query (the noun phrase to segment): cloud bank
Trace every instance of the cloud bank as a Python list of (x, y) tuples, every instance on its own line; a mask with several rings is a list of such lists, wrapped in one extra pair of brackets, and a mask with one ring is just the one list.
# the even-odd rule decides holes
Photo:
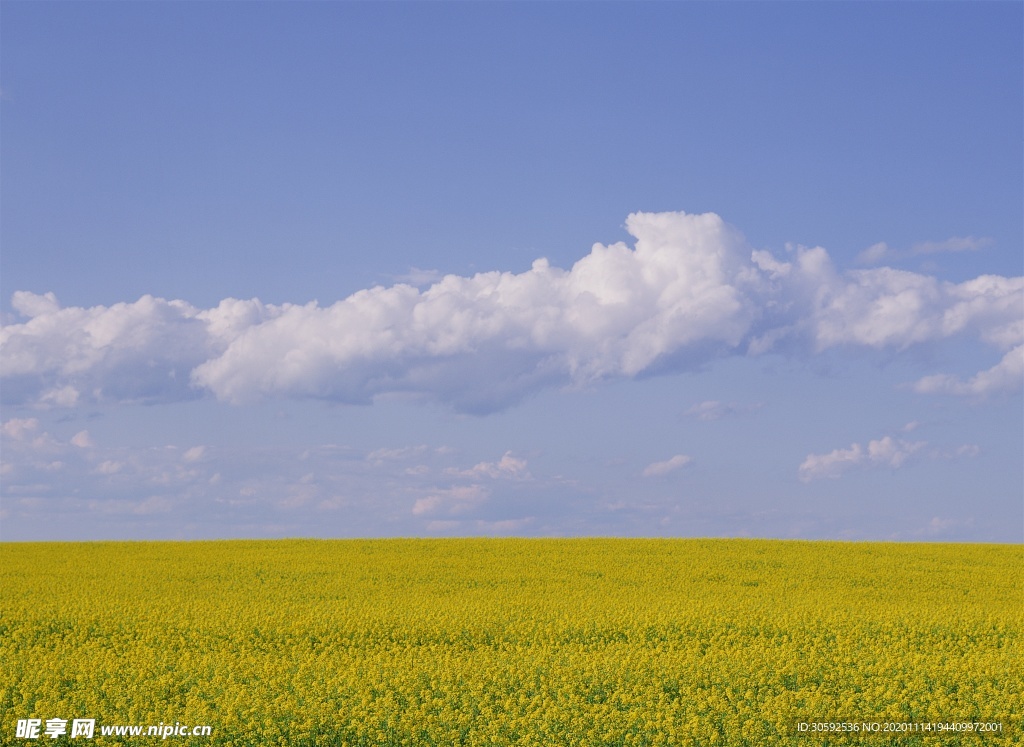
[(459, 411), (483, 413), (500, 410), (545, 387), (587, 385), (598, 381), (696, 369), (724, 356), (777, 352), (808, 356), (836, 346), (904, 350), (914, 345), (960, 335), (980, 339), (1006, 356), (1003, 362), (965, 382), (941, 371), (916, 383), (917, 392), (976, 395), (1020, 388), (1024, 336), (1024, 278), (986, 275), (956, 285), (925, 275), (884, 267), (839, 272), (823, 248), (790, 248), (784, 258), (752, 249), (739, 233), (715, 214), (631, 213), (625, 224), (635, 243), (597, 244), (567, 271), (539, 258), (527, 272), (485, 272), (468, 277), (448, 275), (421, 289), (405, 283), (363, 290), (331, 305), (264, 304), (257, 300), (226, 299), (212, 309), (198, 309), (186, 302), (144, 296), (136, 302), (86, 308), (60, 306), (54, 295), (16, 291), (11, 304), (21, 319), (0, 328), (0, 372), (4, 402), (63, 408), (89, 402), (169, 402), (209, 395), (236, 404), (277, 397), (368, 403), (379, 397), (397, 396), (441, 402)]

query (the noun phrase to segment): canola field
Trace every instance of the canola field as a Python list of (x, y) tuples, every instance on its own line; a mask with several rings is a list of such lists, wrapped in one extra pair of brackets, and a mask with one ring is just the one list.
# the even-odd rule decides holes
[[(0, 744), (349, 745), (597, 746), (950, 745), (1024, 745), (1024, 550), (1021, 546), (644, 539), (391, 540), (0, 544)], [(210, 725), (210, 735), (103, 736), (104, 726), (157, 724)], [(94, 720), (94, 736), (70, 736), (73, 718)], [(30, 718), (41, 722), (38, 740), (17, 733)]]

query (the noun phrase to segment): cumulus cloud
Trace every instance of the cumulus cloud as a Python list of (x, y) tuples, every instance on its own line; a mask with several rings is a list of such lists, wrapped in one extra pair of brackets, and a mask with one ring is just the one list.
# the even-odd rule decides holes
[(171, 301), (145, 296), (133, 303), (121, 303), (108, 307), (59, 307), (52, 293), (42, 296), (20, 291), (15, 293), (11, 305), (29, 321), (0, 328), (0, 375), (4, 380), (4, 397), (9, 401), (71, 406), (82, 400), (155, 402), (192, 398), (197, 394), (188, 381), (191, 370), (209, 357), (216, 332), (214, 325), (204, 321), (199, 312), (184, 301)]
[(814, 319), (816, 344), (819, 349), (843, 345), (904, 349), (916, 344), (972, 332), (986, 342), (1005, 349), (1010, 344), (1020, 344), (1023, 334), (1020, 316), (1024, 301), (1024, 278), (984, 276), (958, 284), (944, 282), (932, 277), (890, 268), (850, 271), (844, 281), (822, 286)]
[(691, 457), (680, 454), (674, 456), (667, 460), (649, 464), (642, 472), (643, 477), (663, 476), (686, 465), (691, 462)]
[[(87, 308), (61, 307), (54, 294), (15, 293), (11, 305), (25, 320), (0, 328), (0, 374), (5, 402), (64, 408), (91, 402), (168, 402), (211, 394), (226, 402), (243, 403), (274, 397), (307, 398), (366, 404), (379, 397), (398, 396), (440, 401), (459, 411), (483, 413), (502, 409), (544, 387), (588, 385), (597, 381), (695, 369), (723, 356), (781, 352), (806, 355), (836, 346), (902, 349), (955, 335), (974, 336), (1004, 352), (1024, 343), (1024, 278), (984, 276), (960, 284), (886, 267), (839, 272), (823, 248), (789, 247), (783, 259), (749, 246), (740, 234), (716, 215), (675, 213), (632, 213), (625, 223), (634, 243), (597, 244), (568, 270), (539, 259), (525, 273), (485, 272), (468, 277), (412, 272), (405, 283), (363, 290), (333, 304), (264, 304), (257, 300), (224, 299), (216, 308), (201, 310), (184, 301), (144, 297), (135, 302)], [(956, 386), (923, 385), (923, 390), (950, 391)]]

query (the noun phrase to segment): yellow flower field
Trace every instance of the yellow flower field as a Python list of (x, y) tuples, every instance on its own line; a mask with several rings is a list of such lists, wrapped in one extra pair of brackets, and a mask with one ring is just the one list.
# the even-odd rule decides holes
[[(0, 544), (0, 744), (385, 745), (921, 745), (1024, 744), (1024, 550), (1021, 546), (638, 539), (401, 540)], [(95, 719), (95, 736), (30, 739), (15, 734), (19, 719)], [(101, 725), (170, 724), (211, 725), (210, 736), (101, 736)]]

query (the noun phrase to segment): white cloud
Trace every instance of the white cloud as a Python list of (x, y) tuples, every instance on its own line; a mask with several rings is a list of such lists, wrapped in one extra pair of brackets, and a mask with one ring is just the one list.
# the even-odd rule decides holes
[(437, 282), (442, 279), (443, 274), (436, 270), (430, 269), (423, 269), (415, 267), (410, 267), (408, 272), (393, 278), (396, 282), (406, 284), (417, 287), (429, 286)]
[(896, 260), (910, 257), (942, 253), (958, 253), (968, 251), (976, 251), (992, 245), (993, 241), (989, 238), (969, 236), (965, 237), (954, 237), (941, 241), (930, 241), (914, 243), (909, 250), (891, 249), (886, 242), (879, 242), (863, 250), (857, 257), (857, 261), (862, 264), (876, 264), (884, 260)]
[(907, 530), (894, 533), (888, 538), (892, 540), (912, 540), (933, 539), (945, 537), (962, 536), (969, 534), (976, 524), (973, 517), (957, 519), (934, 516), (926, 524)]
[(968, 251), (977, 251), (993, 244), (992, 238), (968, 236), (966, 237), (954, 237), (941, 241), (929, 241), (917, 243), (911, 246), (910, 254), (915, 256), (924, 254), (945, 253), (958, 253)]
[(806, 482), (823, 478), (836, 478), (853, 468), (866, 467), (887, 467), (891, 469), (897, 469), (905, 465), (912, 456), (919, 453), (927, 446), (927, 442), (921, 441), (912, 442), (887, 436), (869, 442), (864, 446), (855, 442), (847, 449), (837, 449), (825, 454), (809, 454), (798, 469), (798, 475), (801, 481)]
[(21, 419), (15, 417), (4, 422), (0, 430), (4, 435), (15, 440), (23, 440), (39, 430), (39, 423), (37, 419), (33, 418)]
[(102, 462), (96, 467), (96, 471), (98, 474), (109, 475), (119, 473), (124, 466), (123, 462), (108, 460)]
[(8, 443), (8, 448), (5, 452), (13, 450), (25, 450), (39, 452), (51, 452), (59, 447), (57, 441), (47, 432), (41, 431), (39, 421), (34, 418), (13, 418), (4, 422), (0, 429), (0, 433)]
[(183, 453), (182, 458), (184, 462), (196, 462), (202, 459), (206, 452), (206, 447), (201, 445), (190, 448)]
[(906, 349), (914, 344), (943, 339), (962, 333), (972, 333), (989, 343), (1003, 347), (1014, 341), (1021, 342), (1020, 312), (1024, 303), (1024, 278), (984, 276), (958, 284), (943, 282), (932, 277), (890, 268), (850, 271), (844, 281), (836, 282), (824, 277), (818, 293), (817, 306), (812, 316), (815, 341), (819, 349), (843, 345), (861, 345), (876, 348)]
[(488, 477), (494, 479), (525, 479), (530, 477), (527, 467), (527, 461), (513, 456), (511, 452), (506, 452), (498, 462), (481, 462), (466, 470), (460, 470), (452, 468), (446, 469), (444, 473), (463, 477), (478, 478)]
[(53, 294), (42, 296), (20, 291), (14, 294), (12, 306), (30, 320), (0, 328), (0, 376), (7, 380), (4, 396), (8, 400), (56, 406), (71, 406), (81, 401), (172, 401), (196, 396), (189, 384), (189, 372), (217, 349), (210, 331), (195, 309), (183, 301), (170, 301), (144, 296), (136, 302), (86, 308), (75, 307), (59, 308)]
[(799, 475), (801, 480), (806, 482), (816, 478), (827, 477), (837, 477), (845, 470), (864, 461), (864, 451), (859, 444), (855, 443), (848, 449), (837, 449), (827, 454), (819, 455), (812, 454), (807, 456), (799, 468)]
[(891, 252), (886, 242), (879, 242), (870, 246), (861, 252), (857, 257), (857, 261), (862, 264), (875, 264), (883, 260), (888, 256), (891, 256)]
[(705, 401), (689, 408), (684, 414), (704, 421), (712, 421), (720, 419), (733, 412), (734, 408), (730, 405), (724, 404), (718, 401)]
[(41, 295), (23, 291), (15, 291), (12, 297), (12, 307), (24, 317), (32, 318), (49, 315), (59, 311), (60, 307), (54, 293), (50, 292)]
[(410, 459), (424, 454), (429, 448), (425, 445), (420, 445), (413, 447), (389, 448), (380, 448), (369, 453), (366, 457), (367, 461), (376, 465), (382, 464), (388, 461), (397, 461)]
[(983, 396), (1003, 392), (1018, 391), (1024, 384), (1024, 344), (1007, 352), (999, 363), (987, 370), (980, 372), (965, 382), (956, 376), (945, 374), (938, 374), (925, 377), (917, 381), (913, 386), (915, 391), (926, 394), (948, 394), (966, 396)]
[[(134, 402), (178, 401), (209, 393), (226, 402), (243, 403), (271, 397), (313, 398), (365, 404), (385, 395), (440, 401), (460, 411), (485, 413), (507, 407), (540, 389), (697, 368), (721, 356), (780, 351), (802, 355), (838, 346), (905, 349), (916, 344), (961, 335), (976, 337), (1004, 352), (1024, 342), (1024, 278), (984, 276), (957, 285), (920, 274), (883, 267), (840, 273), (823, 248), (789, 248), (785, 261), (764, 250), (752, 250), (739, 233), (714, 214), (633, 213), (625, 224), (635, 243), (597, 244), (567, 271), (539, 258), (526, 273), (487, 272), (468, 277), (422, 273), (415, 280), (431, 284), (421, 289), (405, 284), (365, 289), (331, 305), (266, 305), (257, 300), (224, 299), (216, 308), (200, 310), (183, 301), (143, 297), (135, 302), (88, 308), (61, 307), (53, 294), (15, 293), (11, 305), (27, 320), (0, 328), (0, 366), (5, 402), (62, 407), (105, 401)], [(929, 245), (919, 253), (970, 247), (971, 237)]]
[(48, 390), (41, 395), (40, 400), (40, 404), (58, 407), (73, 407), (78, 403), (80, 394), (74, 387), (67, 385), (61, 387)]
[(895, 469), (901, 467), (909, 457), (924, 446), (926, 442), (910, 442), (903, 440), (896, 441), (891, 436), (886, 436), (881, 439), (869, 441), (866, 453), (868, 461), (872, 464), (887, 466)]
[(87, 430), (83, 430), (78, 432), (70, 439), (70, 443), (75, 446), (81, 448), (90, 448), (95, 445)]
[(448, 275), (422, 292), (408, 285), (367, 289), (331, 306), (289, 306), (236, 340), (220, 355), (195, 368), (193, 380), (225, 400), (241, 402), (279, 393), (363, 402), (385, 393), (423, 394), (446, 401), (463, 410), (488, 410), (507, 405), (540, 386), (636, 375), (692, 348), (702, 362), (713, 348), (726, 350), (739, 344), (755, 312), (740, 290), (747, 252), (739, 236), (714, 215), (633, 214), (626, 225), (637, 239), (635, 250), (623, 244), (598, 245), (567, 272), (539, 259), (526, 273), (490, 272), (468, 277)]
[(412, 510), (413, 515), (422, 516), (450, 515), (455, 516), (467, 513), (481, 505), (490, 495), (489, 491), (481, 485), (473, 484), (433, 490), (426, 496), (415, 501)]
[(642, 473), (643, 477), (661, 476), (665, 475), (682, 467), (691, 462), (691, 457), (680, 454), (674, 456), (667, 460), (659, 462), (652, 463), (645, 467)]

